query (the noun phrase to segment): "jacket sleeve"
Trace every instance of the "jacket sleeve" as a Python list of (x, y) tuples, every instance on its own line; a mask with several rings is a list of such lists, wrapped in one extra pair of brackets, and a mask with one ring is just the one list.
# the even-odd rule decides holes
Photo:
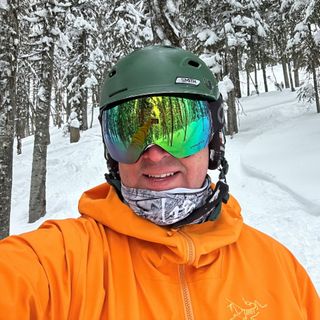
[[(77, 270), (75, 270), (77, 263), (72, 257), (82, 255), (66, 254), (66, 241), (59, 225), (52, 222), (46, 222), (40, 229), (18, 236), (11, 236), (0, 241), (0, 284), (1, 288), (0, 303), (0, 320), (4, 319), (8, 320), (45, 319), (66, 319), (70, 302), (71, 281), (76, 281)], [(70, 241), (80, 245), (76, 230), (72, 230), (72, 223), (68, 235), (74, 238)], [(64, 228), (70, 228), (66, 222)]]
[(302, 308), (305, 314), (305, 319), (310, 320), (316, 320), (320, 319), (320, 298), (313, 284), (308, 275), (302, 266), (298, 263), (296, 272), (297, 274), (297, 281), (300, 287), (300, 299)]

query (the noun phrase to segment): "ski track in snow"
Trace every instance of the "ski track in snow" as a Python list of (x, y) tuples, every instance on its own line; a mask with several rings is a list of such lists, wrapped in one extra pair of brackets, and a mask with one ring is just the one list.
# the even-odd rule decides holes
[[(254, 97), (243, 98), (242, 103), (246, 116), (242, 116), (241, 122), (240, 133), (227, 141), (227, 156), (230, 166), (230, 171), (228, 175), (228, 180), (232, 194), (238, 199), (242, 208), (245, 222), (250, 225), (270, 235), (289, 248), (308, 271), (318, 291), (320, 291), (320, 273), (319, 269), (320, 253), (320, 237), (319, 233), (320, 227), (320, 209), (319, 205), (302, 196), (287, 185), (278, 181), (275, 175), (258, 167), (259, 163), (250, 160), (250, 156), (258, 152), (259, 139), (274, 130), (285, 130), (291, 123), (304, 114), (305, 110), (298, 105), (294, 94), (274, 92), (278, 103), (266, 105), (273, 93), (268, 94), (268, 99), (264, 102), (263, 98), (258, 100)], [(269, 157), (273, 156), (271, 147)]]
[[(282, 189), (289, 193), (305, 207), (306, 212), (318, 216), (320, 215), (320, 205), (303, 196), (286, 184), (279, 181), (275, 175), (258, 168), (256, 164), (250, 162), (250, 151), (255, 148), (255, 144), (259, 144), (260, 136), (267, 133), (267, 131), (276, 130), (280, 133), (285, 132), (286, 127), (290, 126), (292, 122), (287, 123), (288, 116), (281, 117), (281, 112), (286, 109), (292, 110), (292, 106), (296, 103), (294, 95), (285, 95), (288, 101), (273, 105), (253, 108), (248, 111), (249, 115), (254, 112), (258, 114), (256, 121), (258, 126), (262, 126), (259, 129), (251, 129), (251, 133), (257, 130), (256, 136), (246, 144), (245, 148), (241, 154), (241, 164), (244, 170), (247, 174), (257, 178), (265, 180), (275, 184)], [(293, 121), (299, 119), (302, 115), (298, 112), (293, 112), (292, 118)], [(268, 111), (268, 117), (264, 117), (265, 122), (261, 123), (262, 116), (259, 114), (266, 110)], [(272, 158), (272, 149), (270, 155)], [(301, 111), (300, 107), (297, 111)], [(274, 154), (274, 158), (278, 156)], [(269, 111), (273, 108), (272, 112)], [(254, 128), (254, 126), (250, 127)]]

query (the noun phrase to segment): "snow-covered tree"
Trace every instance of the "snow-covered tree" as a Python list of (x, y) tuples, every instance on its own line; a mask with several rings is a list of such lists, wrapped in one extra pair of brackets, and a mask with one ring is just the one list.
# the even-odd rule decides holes
[(33, 58), (38, 62), (38, 77), (37, 106), (35, 116), (35, 130), (32, 169), (29, 206), (29, 222), (34, 222), (46, 213), (46, 169), (47, 147), (50, 142), (49, 125), (53, 80), (54, 51), (56, 38), (59, 33), (57, 23), (59, 14), (64, 14), (64, 2), (59, 3), (50, 1), (35, 1), (30, 3), (29, 14), (26, 19), (31, 22), (31, 31), (29, 38), (34, 40), (32, 43), (34, 47)]
[(80, 137), (80, 122), (79, 122), (77, 113), (74, 111), (72, 111), (69, 117), (68, 124), (69, 124), (70, 134), (70, 143), (74, 143), (79, 141)]
[(12, 175), (12, 161), (13, 151), (14, 129), (14, 121), (16, 105), (16, 82), (17, 60), (19, 42), (18, 11), (18, 1), (0, 1), (0, 18), (1, 22), (0, 27), (0, 105), (0, 183), (0, 238), (6, 237), (9, 233), (9, 226), (11, 203)]
[(87, 130), (88, 126), (87, 113), (88, 89), (88, 84), (89, 72), (88, 68), (90, 52), (94, 39), (97, 35), (98, 31), (95, 22), (95, 13), (94, 2), (78, 0), (77, 1), (73, 1), (67, 16), (67, 24), (66, 31), (68, 35), (71, 46), (68, 59), (68, 84), (67, 88), (68, 92), (68, 114), (71, 109), (77, 110), (82, 130)]
[(183, 21), (186, 17), (184, 16), (183, 7), (183, 0), (176, 1), (168, 0), (148, 0), (147, 3), (151, 19), (150, 25), (152, 29), (154, 43), (170, 45), (178, 47), (183, 46), (183, 42), (185, 34)]
[[(317, 112), (320, 113), (320, 104), (319, 97), (320, 91), (319, 84), (320, 76), (318, 70), (320, 63), (319, 53), (320, 47), (320, 23), (319, 19), (320, 13), (320, 0), (302, 1), (284, 0), (282, 3), (282, 10), (287, 12), (289, 16), (294, 16), (294, 29), (290, 38), (287, 43), (287, 49), (299, 58), (299, 64), (307, 70), (312, 76), (314, 91), (313, 89), (315, 103), (316, 103)], [(303, 96), (305, 91), (310, 92), (310, 82), (306, 80), (305, 86), (299, 94), (300, 97)]]
[(246, 0), (238, 1), (231, 1), (227, 0), (218, 2), (207, 0), (202, 0), (197, 3), (196, 8), (199, 13), (202, 12), (202, 17), (198, 16), (199, 22), (197, 27), (198, 31), (197, 37), (201, 42), (207, 59), (210, 59), (210, 55), (213, 56), (214, 63), (220, 62), (220, 69), (221, 79), (227, 75), (232, 82), (234, 89), (228, 93), (228, 109), (227, 113), (228, 131), (231, 134), (238, 132), (236, 108), (235, 98), (241, 96), (240, 85), (239, 68), (242, 57), (245, 52), (252, 57), (257, 56), (256, 52), (252, 52), (251, 48), (257, 48), (258, 41), (267, 36), (266, 31), (266, 27), (259, 13), (261, 1)]

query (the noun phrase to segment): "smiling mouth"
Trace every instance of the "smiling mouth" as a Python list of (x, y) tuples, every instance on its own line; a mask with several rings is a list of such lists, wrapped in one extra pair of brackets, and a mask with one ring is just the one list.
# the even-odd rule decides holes
[(156, 179), (161, 179), (165, 178), (170, 177), (176, 174), (175, 172), (171, 172), (169, 173), (165, 173), (156, 175), (146, 174), (145, 175), (146, 177)]

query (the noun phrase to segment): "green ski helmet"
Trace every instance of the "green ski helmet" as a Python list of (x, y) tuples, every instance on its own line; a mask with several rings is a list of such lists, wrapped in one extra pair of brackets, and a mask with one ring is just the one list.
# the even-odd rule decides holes
[[(224, 157), (224, 148), (225, 144), (224, 133), (224, 112), (222, 106), (222, 98), (218, 88), (218, 83), (210, 70), (202, 60), (191, 52), (176, 47), (156, 45), (137, 50), (118, 61), (108, 73), (101, 91), (100, 110), (100, 122), (102, 111), (107, 108), (111, 108), (116, 105), (125, 101), (145, 96), (160, 95), (176, 95), (208, 101), (213, 125), (212, 137), (209, 146), (210, 153), (209, 168), (212, 170), (222, 166), (223, 174), (227, 174), (227, 163)], [(119, 180), (118, 163), (111, 157), (105, 144), (105, 155), (109, 171), (109, 178)]]

